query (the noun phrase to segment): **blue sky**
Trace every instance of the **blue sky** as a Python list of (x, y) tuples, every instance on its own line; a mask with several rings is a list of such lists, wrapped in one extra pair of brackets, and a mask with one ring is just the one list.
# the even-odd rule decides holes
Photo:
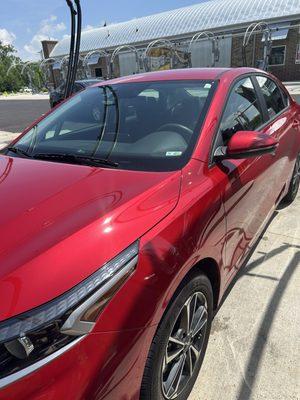
[[(41, 50), (40, 41), (47, 38), (56, 39), (60, 39), (69, 33), (69, 15), (65, 0), (2, 0), (0, 12), (0, 39), (5, 43), (12, 43), (17, 49), (22, 59), (36, 59), (40, 57), (38, 53)], [(96, 0), (81, 0), (83, 11), (83, 24), (84, 28), (89, 28), (103, 25), (104, 20), (108, 23), (121, 22), (126, 20), (172, 9), (199, 3), (205, 0), (129, 0), (131, 1), (119, 0), (104, 1)]]

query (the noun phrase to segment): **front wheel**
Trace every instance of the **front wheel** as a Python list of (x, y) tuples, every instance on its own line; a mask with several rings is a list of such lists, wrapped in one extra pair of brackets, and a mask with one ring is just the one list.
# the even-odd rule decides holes
[(297, 195), (299, 189), (300, 183), (300, 152), (297, 158), (293, 172), (292, 179), (290, 183), (289, 189), (287, 194), (283, 200), (284, 203), (292, 203), (295, 199)]
[(202, 364), (206, 349), (210, 332), (213, 310), (213, 297), (212, 288), (209, 279), (204, 275), (198, 275), (190, 279), (181, 289), (163, 318), (160, 324), (152, 343), (145, 369), (141, 390), (141, 400), (186, 400), (192, 389), (197, 377)]

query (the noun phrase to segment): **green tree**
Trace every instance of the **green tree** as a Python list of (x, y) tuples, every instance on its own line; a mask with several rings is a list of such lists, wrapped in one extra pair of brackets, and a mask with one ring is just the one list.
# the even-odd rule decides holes
[(22, 77), (21, 72), (21, 67), (12, 68), (9, 73), (7, 73), (10, 66), (14, 63), (20, 63), (21, 60), (15, 55), (16, 51), (14, 47), (10, 45), (4, 45), (0, 40), (0, 92), (14, 92), (18, 91), (27, 84), (26, 78)]

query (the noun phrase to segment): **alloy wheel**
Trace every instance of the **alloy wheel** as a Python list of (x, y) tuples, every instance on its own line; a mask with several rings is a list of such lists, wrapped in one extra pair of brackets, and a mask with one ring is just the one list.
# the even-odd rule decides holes
[(200, 292), (196, 292), (190, 296), (181, 309), (169, 336), (162, 365), (162, 390), (165, 398), (169, 400), (174, 399), (180, 395), (187, 385), (195, 370), (198, 361), (200, 357), (204, 341), (208, 321), (207, 302), (205, 296)]

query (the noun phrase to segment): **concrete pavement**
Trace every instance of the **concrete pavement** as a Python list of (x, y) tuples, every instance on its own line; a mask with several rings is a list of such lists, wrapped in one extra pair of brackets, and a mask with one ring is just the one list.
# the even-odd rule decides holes
[(300, 105), (300, 82), (286, 82), (285, 85), (289, 92)]
[(14, 133), (2, 131), (0, 131), (0, 149), (4, 147), (8, 144), (18, 136), (18, 133)]
[(48, 100), (49, 102), (49, 94), (29, 94), (23, 93), (25, 94), (14, 94), (4, 95), (0, 95), (0, 101), (2, 100), (6, 101), (15, 100), (13, 101), (27, 100), (31, 101), (38, 100)]

